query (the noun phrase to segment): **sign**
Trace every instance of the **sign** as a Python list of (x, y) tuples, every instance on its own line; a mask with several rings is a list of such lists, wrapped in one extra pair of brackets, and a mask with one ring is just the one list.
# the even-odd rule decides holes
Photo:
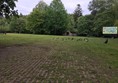
[(116, 27), (103, 27), (103, 34), (118, 34), (118, 28)]

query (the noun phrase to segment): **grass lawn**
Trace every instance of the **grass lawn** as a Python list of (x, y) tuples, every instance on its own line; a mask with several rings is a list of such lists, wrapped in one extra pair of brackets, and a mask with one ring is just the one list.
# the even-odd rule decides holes
[[(105, 39), (103, 38), (86, 37), (81, 37), (61, 36), (57, 36), (41, 35), (21, 34), (8, 34), (6, 35), (0, 34), (0, 83), (117, 83), (118, 81), (118, 39), (109, 39), (109, 40), (108, 44), (104, 44)], [(86, 42), (86, 38), (89, 40), (87, 41)]]

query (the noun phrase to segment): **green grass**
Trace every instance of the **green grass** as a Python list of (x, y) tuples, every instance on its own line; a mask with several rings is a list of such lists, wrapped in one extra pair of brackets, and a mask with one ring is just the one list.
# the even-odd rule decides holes
[[(56, 82), (56, 81), (60, 82), (75, 83), (81, 82), (88, 83), (94, 82), (94, 83), (98, 82), (103, 83), (109, 82), (111, 83), (115, 83), (118, 79), (118, 39), (109, 39), (109, 40), (108, 44), (104, 44), (105, 39), (103, 38), (88, 37), (89, 41), (88, 42), (84, 41), (85, 37), (80, 37), (60, 36), (56, 36), (42, 35), (22, 34), (10, 34), (4, 35), (0, 34), (0, 49), (4, 49), (2, 51), (2, 55), (6, 55), (10, 54), (7, 57), (7, 59), (3, 57), (0, 64), (0, 67), (4, 67), (2, 68), (8, 67), (3, 73), (0, 73), (0, 75), (5, 74), (8, 69), (9, 71), (11, 67), (8, 66), (13, 65), (16, 63), (20, 66), (17, 67), (21, 68), (19, 63), (17, 62), (19, 61), (23, 61), (23, 63), (21, 64), (27, 63), (29, 66), (28, 62), (29, 63), (28, 61), (32, 62), (32, 64), (39, 59), (40, 63), (40, 67), (37, 63), (37, 66), (34, 66), (35, 70), (34, 69), (35, 74), (39, 67), (39, 71), (41, 69), (45, 70), (46, 75), (39, 74), (39, 76), (32, 75), (32, 79), (31, 77), (30, 80), (33, 79), (33, 76), (35, 77), (35, 82), (37, 81), (36, 80), (40, 82), (41, 81), (45, 83), (49, 82), (50, 81)], [(3, 81), (3, 83), (11, 80), (6, 76), (2, 76), (4, 77), (6, 81)], [(23, 82), (25, 82), (25, 75), (23, 75), (23, 79), (19, 79)], [(21, 72), (17, 74), (15, 75), (22, 75)], [(81, 38), (82, 40), (76, 41)], [(70, 39), (74, 38), (74, 40)], [(4, 71), (2, 69), (0, 71)], [(28, 73), (26, 72), (24, 71), (24, 73)], [(11, 74), (7, 75), (10, 76), (10, 75)], [(12, 58), (15, 57), (14, 59)]]

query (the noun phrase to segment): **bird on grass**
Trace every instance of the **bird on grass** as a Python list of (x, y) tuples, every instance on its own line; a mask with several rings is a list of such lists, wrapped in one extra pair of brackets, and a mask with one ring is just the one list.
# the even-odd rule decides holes
[(104, 43), (107, 44), (108, 43), (108, 39), (106, 39)]
[(62, 41), (64, 41), (64, 38), (62, 38)]
[(84, 41), (88, 42), (89, 41), (88, 38), (85, 38)]
[(74, 40), (74, 38), (71, 38), (71, 40)]

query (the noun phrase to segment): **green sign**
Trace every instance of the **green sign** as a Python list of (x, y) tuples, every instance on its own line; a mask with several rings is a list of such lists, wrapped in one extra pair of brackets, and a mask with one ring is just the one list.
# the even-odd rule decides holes
[(116, 27), (103, 27), (103, 34), (118, 34), (118, 28)]

